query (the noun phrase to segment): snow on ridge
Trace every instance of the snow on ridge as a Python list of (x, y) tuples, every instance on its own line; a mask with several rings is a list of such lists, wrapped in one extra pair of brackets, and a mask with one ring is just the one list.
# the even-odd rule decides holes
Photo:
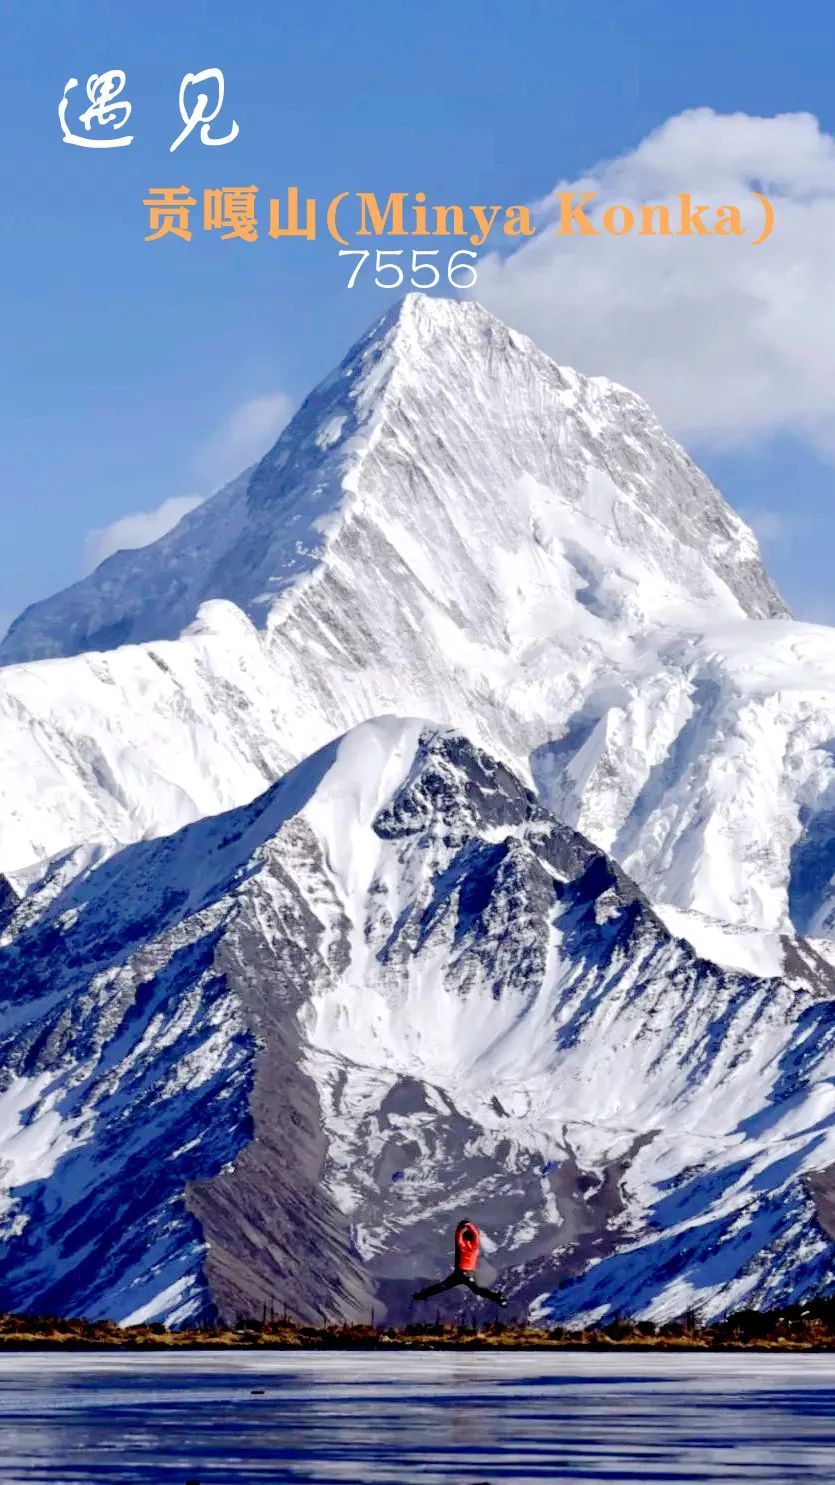
[[(340, 1291), (359, 1306), (364, 1291), (341, 1242), (352, 1220), (374, 1282), (407, 1284), (440, 1249), (453, 1205), (485, 1203), (488, 1230), (521, 1295), (553, 1294), (555, 1254), (579, 1255), (578, 1281), (546, 1303), (553, 1316), (631, 1307), (662, 1316), (695, 1301), (715, 1309), (835, 1282), (807, 1178), (835, 1166), (831, 1000), (827, 964), (794, 931), (835, 932), (835, 632), (788, 621), (750, 533), (631, 392), (563, 370), (477, 306), (411, 296), (383, 316), (309, 399), (262, 462), (148, 550), (115, 556), (87, 581), (22, 616), (0, 651), (0, 866), (14, 889), (0, 900), (1, 1046), (12, 1077), (7, 1138), (27, 1159), (5, 1177), (12, 1224), (49, 1196), (33, 1251), (7, 1270), (5, 1300), (177, 1320), (200, 1313), (236, 1212), (262, 1218), (270, 1241), (240, 1247), (257, 1275), (281, 1222), (250, 1209), (252, 1191), (275, 1193), (298, 1144), (322, 1179), (278, 1195), (341, 1254)], [(143, 1149), (150, 1106), (162, 1184), (150, 1193), (123, 1179), (125, 1143)], [(32, 1092), (34, 1113), (13, 1123), (18, 1088)], [(274, 1171), (275, 1128), (295, 1131)], [(117, 1249), (98, 1257), (119, 1212)], [(266, 1119), (267, 1138), (251, 1140), (252, 1117)]]
[[(616, 435), (620, 442), (618, 473), (640, 492), (649, 511), (661, 499), (664, 519), (681, 540), (700, 548), (732, 587), (737, 583), (752, 612), (781, 612), (780, 600), (760, 567), (755, 539), (678, 446), (666, 437), (642, 399), (610, 383), (563, 371), (529, 341), (508, 329), (478, 304), (412, 294), (382, 316), (308, 399), (261, 462), (147, 548), (116, 555), (65, 593), (31, 607), (14, 624), (0, 648), (3, 663), (174, 636), (191, 620), (201, 600), (228, 597), (263, 624), (269, 596), (280, 597), (293, 577), (309, 572), (316, 563), (315, 529), (338, 529), (347, 497), (369, 498), (361, 487), (363, 467), (393, 412), (416, 395), (432, 417), (434, 383), (452, 416), (439, 431), (451, 450), (461, 433), (460, 416), (485, 411), (484, 437), (491, 438), (490, 397), (499, 398), (491, 412), (522, 468), (534, 473), (537, 443), (559, 435), (560, 423), (594, 443)], [(628, 440), (645, 453), (677, 483), (677, 498), (671, 501), (643, 481)], [(527, 429), (501, 408), (505, 385), (515, 392)], [(555, 419), (554, 431), (536, 422), (543, 414)], [(493, 500), (503, 498), (500, 484), (488, 492)], [(286, 538), (279, 528), (281, 520), (290, 522)], [(704, 505), (693, 504), (690, 485)]]
[[(824, 1248), (800, 1179), (835, 1159), (830, 1016), (810, 964), (792, 980), (726, 973), (705, 963), (668, 933), (633, 884), (585, 840), (553, 819), (518, 778), (455, 730), (388, 715), (360, 725), (296, 767), (249, 805), (186, 826), (169, 838), (138, 843), (17, 904), (0, 943), (0, 1052), (33, 1114), (20, 1124), (28, 1162), (5, 1176), (9, 1247), (0, 1290), (6, 1307), (51, 1303), (80, 1313), (186, 1321), (215, 1303), (246, 1305), (286, 1277), (308, 1212), (339, 1252), (315, 1280), (333, 1313), (367, 1313), (350, 1254), (362, 1240), (365, 1282), (397, 1316), (427, 1264), (439, 1262), (456, 1209), (477, 1209), (517, 1301), (552, 1292), (562, 1315), (596, 1304), (667, 1314), (686, 1283), (714, 1311), (727, 1306), (746, 1274), (787, 1294), (811, 1283), (796, 1253), (768, 1259), (776, 1225), (804, 1223), (819, 1282)], [(294, 1167), (288, 1107), (297, 1111), (303, 1152), (313, 1124), (321, 1153)], [(151, 1136), (160, 1180), (137, 1184), (132, 1161)], [(652, 1246), (676, 1241), (685, 1271), (671, 1274)], [(736, 1252), (733, 1232), (750, 1217), (757, 1243)], [(712, 1274), (714, 1227), (725, 1246), (725, 1278)], [(211, 1267), (218, 1246), (246, 1270)], [(579, 1272), (576, 1286), (559, 1287), (564, 1258)], [(315, 1301), (300, 1287), (302, 1313)]]
[[(562, 369), (477, 305), (413, 295), (384, 314), (308, 399), (261, 463), (147, 550), (116, 555), (84, 583), (27, 612), (0, 651), (0, 871), (15, 872), (94, 840), (111, 848), (252, 799), (284, 770), (360, 722), (386, 712), (423, 716), (460, 729), (539, 785), (556, 811), (621, 860), (652, 896), (681, 909), (775, 933), (831, 922), (825, 832), (831, 786), (832, 638), (787, 622), (749, 532), (633, 393)], [(83, 654), (25, 663), (22, 656), (81, 647)], [(809, 860), (810, 895), (797, 890), (798, 862)]]

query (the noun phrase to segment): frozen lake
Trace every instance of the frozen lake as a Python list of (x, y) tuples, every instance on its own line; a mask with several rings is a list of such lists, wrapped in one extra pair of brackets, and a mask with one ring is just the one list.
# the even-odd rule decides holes
[(0, 1355), (0, 1482), (4, 1485), (159, 1482), (163, 1485), (234, 1485), (238, 1482), (353, 1482), (357, 1485), (493, 1485), (528, 1482), (755, 1481), (828, 1481), (835, 1479), (835, 1357), (823, 1356), (527, 1353), (517, 1355), (288, 1353), (241, 1352), (150, 1355)]

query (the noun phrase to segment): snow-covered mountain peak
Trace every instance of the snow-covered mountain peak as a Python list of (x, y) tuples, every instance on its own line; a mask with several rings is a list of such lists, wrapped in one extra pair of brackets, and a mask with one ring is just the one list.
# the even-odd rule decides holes
[(298, 1314), (364, 1315), (375, 1301), (404, 1318), (412, 1290), (444, 1262), (455, 1213), (478, 1213), (515, 1299), (559, 1318), (789, 1299), (835, 1283), (826, 1224), (835, 1164), (835, 1024), (831, 944), (810, 945), (835, 933), (835, 631), (790, 622), (761, 565), (754, 538), (637, 397), (612, 383), (563, 370), (477, 305), (411, 296), (387, 312), (311, 395), (268, 455), (150, 548), (115, 555), (85, 582), (24, 614), (3, 644), (0, 694), (0, 1306), (140, 1319), (251, 1315), (284, 1298)]
[[(463, 602), (474, 565), (493, 581), (492, 607), (518, 606), (495, 569), (501, 553), (512, 562), (521, 552), (564, 574), (561, 586), (593, 613), (633, 629), (649, 619), (716, 608), (760, 617), (785, 611), (762, 567), (755, 539), (677, 444), (667, 438), (642, 399), (610, 382), (564, 370), (477, 304), (411, 295), (381, 317), (307, 400), (261, 463), (183, 519), (173, 531), (146, 549), (114, 554), (90, 578), (30, 609), (15, 622), (0, 649), (3, 663), (177, 636), (193, 619), (202, 600), (231, 599), (260, 627), (278, 628), (303, 608), (311, 581), (324, 590), (317, 603), (332, 609), (341, 581), (370, 584), (362, 560), (383, 536), (399, 587), (425, 587), (448, 610)], [(436, 557), (446, 549), (449, 558), (436, 573)], [(536, 593), (526, 595), (525, 609), (537, 608)]]
[(754, 537), (638, 398), (620, 386), (563, 369), (477, 304), (411, 295), (383, 315), (307, 399), (269, 454), (153, 546), (112, 556), (92, 577), (21, 616), (0, 649), (0, 723), (0, 870), (15, 873), (92, 841), (111, 848), (247, 801), (289, 767), (358, 723), (390, 711), (457, 728), (537, 785), (556, 814), (619, 859), (654, 902), (775, 934), (830, 931), (833, 916), (828, 828), (835, 788), (830, 706), (835, 665), (834, 633), (791, 624), (762, 566)]

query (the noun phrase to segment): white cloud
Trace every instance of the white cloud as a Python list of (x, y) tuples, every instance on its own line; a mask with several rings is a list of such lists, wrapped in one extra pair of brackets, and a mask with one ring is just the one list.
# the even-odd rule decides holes
[(279, 391), (247, 400), (236, 408), (191, 460), (197, 478), (207, 486), (204, 494), (171, 497), (154, 509), (125, 515), (106, 527), (89, 532), (84, 542), (83, 571), (88, 574), (115, 551), (143, 547), (166, 535), (188, 513), (268, 451), (287, 422), (292, 410), (292, 402), (285, 393)]
[(194, 470), (216, 489), (233, 478), (264, 455), (272, 446), (289, 419), (293, 405), (291, 399), (283, 391), (276, 391), (246, 401), (236, 408), (194, 458)]
[(538, 214), (539, 232), (507, 257), (492, 253), (481, 263), (476, 296), (516, 328), (525, 331), (559, 361), (621, 382), (643, 394), (668, 428), (689, 440), (715, 445), (752, 442), (779, 431), (799, 433), (830, 458), (835, 457), (835, 345), (830, 312), (835, 296), (835, 142), (808, 113), (761, 118), (699, 109), (671, 118), (632, 151), (595, 167), (584, 181), (559, 183), (555, 190), (596, 190), (599, 210), (613, 203), (674, 202), (678, 192), (691, 191), (694, 202), (751, 204), (751, 189), (764, 190), (776, 208), (773, 237), (753, 248), (753, 213), (747, 237), (558, 237)]
[(146, 546), (166, 534), (189, 512), (201, 504), (204, 496), (180, 496), (170, 498), (153, 510), (128, 514), (106, 527), (91, 531), (86, 537), (84, 547), (84, 572), (90, 572), (116, 551)]

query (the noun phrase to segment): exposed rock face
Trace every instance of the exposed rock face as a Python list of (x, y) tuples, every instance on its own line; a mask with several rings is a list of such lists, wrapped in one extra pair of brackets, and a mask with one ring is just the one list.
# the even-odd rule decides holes
[(485, 1229), (486, 1262), (518, 1305), (559, 1319), (781, 1302), (831, 1283), (835, 874), (835, 632), (791, 622), (762, 566), (754, 537), (634, 395), (557, 366), (477, 306), (410, 297), (374, 326), (308, 400), (267, 457), (147, 550), (115, 555), (88, 579), (20, 617), (0, 649), (0, 1306), (181, 1323), (209, 1313), (236, 1321), (285, 1304), (301, 1319), (408, 1315), (412, 1289), (448, 1269), (454, 1222), (469, 1214)]
[(757, 1298), (784, 1299), (835, 1277), (805, 1177), (834, 1163), (826, 1075), (832, 1048), (832, 971), (806, 947), (793, 983), (722, 972), (670, 935), (636, 885), (607, 857), (551, 815), (505, 766), (454, 733), (389, 717), (361, 726), (296, 769), (252, 804), (108, 857), (57, 889), (49, 876), (17, 905), (0, 940), (0, 1053), (6, 1073), (0, 1111), (5, 1123), (0, 1306), (183, 1322), (208, 1313), (241, 1320), (274, 1303), (305, 1319), (408, 1315), (412, 1288), (449, 1268), (451, 1231), (461, 1213), (475, 1214), (486, 1232), (488, 1262), (518, 1305), (565, 1316), (633, 1309), (664, 1316), (698, 1302), (707, 1314)]

